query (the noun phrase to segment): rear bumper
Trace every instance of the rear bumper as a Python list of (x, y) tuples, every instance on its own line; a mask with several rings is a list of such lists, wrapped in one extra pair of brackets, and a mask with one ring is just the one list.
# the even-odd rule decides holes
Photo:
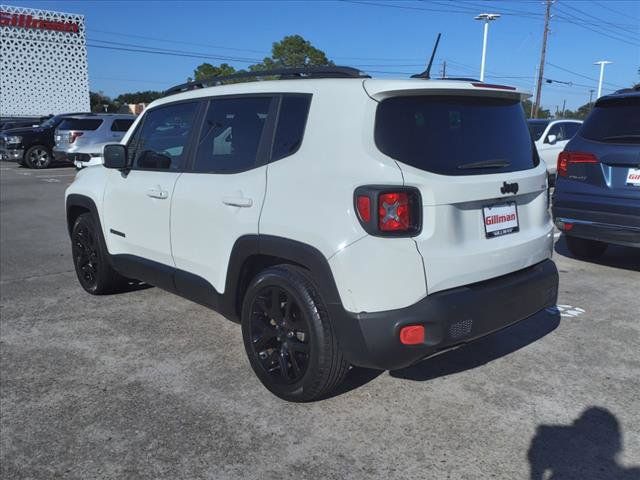
[(53, 151), (53, 156), (55, 161), (60, 162), (64, 162), (69, 161), (68, 154), (67, 152), (62, 150), (58, 150), (54, 148)]
[[(387, 370), (399, 369), (415, 363), (424, 358), (458, 345), (469, 342), (514, 324), (556, 303), (558, 288), (558, 274), (555, 264), (549, 259), (538, 264), (513, 273), (489, 280), (432, 294), (406, 308), (384, 312), (352, 314), (343, 310), (332, 312), (340, 346), (348, 361), (357, 366)], [(405, 325), (423, 325), (425, 329), (425, 342), (419, 345), (404, 345), (399, 342), (399, 331)]]
[(15, 161), (21, 160), (23, 158), (24, 150), (22, 149), (14, 149), (0, 148), (0, 160), (4, 160)]
[[(554, 198), (553, 208), (552, 209), (554, 222), (559, 229), (572, 236), (615, 244), (636, 247), (640, 247), (640, 200), (634, 199), (612, 199), (604, 198), (600, 203), (590, 198), (581, 202), (579, 196), (573, 195), (561, 195)], [(572, 224), (571, 230), (567, 230), (564, 224)]]

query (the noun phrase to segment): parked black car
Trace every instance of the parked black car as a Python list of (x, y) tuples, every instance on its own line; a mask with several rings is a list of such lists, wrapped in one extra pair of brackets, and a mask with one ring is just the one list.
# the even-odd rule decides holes
[(39, 125), (34, 127), (23, 127), (7, 129), (0, 132), (0, 159), (16, 161), (22, 165), (31, 168), (46, 168), (54, 161), (52, 150), (55, 143), (54, 138), (54, 133), (57, 127), (66, 117), (80, 114), (85, 115), (85, 113), (69, 113), (52, 116)]
[(54, 115), (49, 115), (42, 117), (0, 117), (0, 132), (6, 130), (14, 128), (25, 127), (31, 127), (35, 125), (39, 125)]
[(627, 89), (598, 99), (593, 110), (577, 134), (558, 156), (557, 175), (552, 211), (555, 224), (565, 234), (568, 248), (577, 257), (592, 258), (602, 255), (609, 244), (615, 244), (640, 247), (640, 90)]

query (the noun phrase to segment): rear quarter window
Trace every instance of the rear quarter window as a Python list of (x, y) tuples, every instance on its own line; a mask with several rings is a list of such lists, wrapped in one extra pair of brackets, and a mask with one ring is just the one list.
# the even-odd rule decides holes
[(622, 97), (615, 99), (608, 99), (597, 105), (585, 121), (579, 133), (580, 136), (589, 140), (607, 143), (615, 143), (640, 144), (640, 97)]
[(126, 132), (130, 128), (133, 123), (134, 119), (115, 119), (112, 124), (111, 129), (112, 131), (121, 132)]
[(429, 172), (445, 175), (471, 175), (510, 172), (530, 169), (538, 165), (539, 161), (524, 115), (519, 99), (510, 99), (455, 96), (405, 96), (391, 98), (381, 102), (377, 108), (375, 128), (375, 142), (380, 151), (401, 162)]
[(103, 122), (103, 119), (64, 119), (58, 128), (61, 130), (79, 130), (90, 131), (98, 129)]

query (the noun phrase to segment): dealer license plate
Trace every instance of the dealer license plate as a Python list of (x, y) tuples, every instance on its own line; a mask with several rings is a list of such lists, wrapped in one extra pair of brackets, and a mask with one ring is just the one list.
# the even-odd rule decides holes
[(499, 204), (483, 207), (483, 216), (486, 238), (492, 238), (508, 234), (514, 233), (519, 231), (519, 227), (517, 207), (515, 202)]
[(626, 184), (632, 186), (640, 186), (640, 168), (629, 168), (627, 175)]

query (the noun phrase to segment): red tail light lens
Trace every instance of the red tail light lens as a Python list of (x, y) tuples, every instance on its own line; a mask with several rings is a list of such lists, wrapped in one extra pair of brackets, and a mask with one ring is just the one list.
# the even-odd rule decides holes
[(69, 143), (74, 143), (77, 138), (83, 135), (83, 132), (71, 131), (69, 134)]
[(557, 164), (557, 175), (563, 177), (568, 174), (568, 169), (570, 164), (595, 164), (599, 163), (597, 157), (591, 153), (577, 152), (570, 152), (564, 151), (559, 154)]
[(409, 204), (409, 198), (407, 192), (399, 192), (397, 193), (384, 193), (379, 195), (378, 200), (378, 222), (380, 231), (387, 232), (408, 231), (411, 225), (411, 214)]
[(416, 187), (371, 185), (357, 187), (354, 193), (354, 207), (358, 220), (365, 231), (371, 235), (385, 237), (413, 237), (420, 233), (422, 226), (422, 202), (420, 192)]
[(371, 218), (371, 201), (369, 197), (370, 196), (362, 195), (357, 196), (357, 200), (356, 204), (359, 217), (361, 221), (366, 223), (370, 222)]

